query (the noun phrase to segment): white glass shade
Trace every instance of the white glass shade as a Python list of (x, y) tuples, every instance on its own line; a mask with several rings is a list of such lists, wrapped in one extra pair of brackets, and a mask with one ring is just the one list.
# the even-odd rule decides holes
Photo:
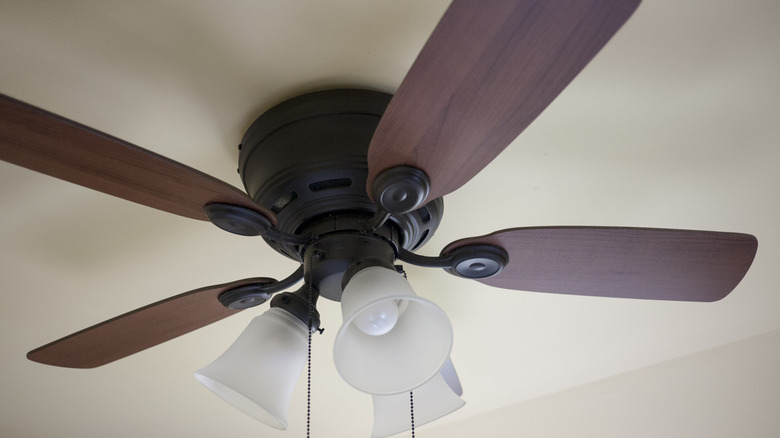
[[(437, 305), (416, 295), (402, 275), (393, 270), (377, 266), (364, 269), (354, 275), (344, 289), (341, 300), (343, 324), (335, 338), (334, 347), (334, 360), (336, 368), (344, 380), (356, 389), (370, 394), (387, 395), (407, 392), (436, 376), (449, 356), (453, 341), (452, 327), (445, 313)], [(379, 303), (393, 301), (399, 308), (398, 320), (393, 328), (385, 334), (377, 336), (367, 334), (354, 324), (354, 320), (365, 310)]]
[[(413, 390), (414, 402), (414, 417), (416, 426), (420, 426), (447, 415), (464, 406), (465, 402), (460, 397), (462, 393), (461, 385), (451, 361), (448, 359), (441, 371), (433, 378), (419, 387)], [(410, 397), (408, 393), (386, 396), (373, 395), (374, 424), (371, 438), (383, 438), (410, 430), (411, 426)]]
[(306, 362), (308, 335), (306, 325), (286, 311), (279, 308), (271, 308), (259, 316), (255, 317), (235, 342), (215, 361), (195, 373), (197, 380), (218, 396), (237, 409), (266, 425), (282, 430), (287, 429), (287, 413), (294, 388)]

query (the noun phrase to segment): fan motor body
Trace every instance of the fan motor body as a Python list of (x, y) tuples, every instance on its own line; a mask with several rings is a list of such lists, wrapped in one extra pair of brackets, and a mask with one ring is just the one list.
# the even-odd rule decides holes
[[(247, 192), (256, 202), (275, 213), (278, 219), (277, 230), (291, 234), (311, 233), (318, 236), (357, 231), (377, 212), (377, 206), (365, 192), (368, 169), (366, 156), (373, 133), (392, 96), (383, 92), (349, 89), (338, 89), (309, 93), (287, 100), (271, 108), (254, 121), (243, 137), (240, 149), (238, 169)], [(440, 223), (443, 211), (443, 199), (437, 198), (416, 211), (392, 216), (378, 233), (385, 236), (392, 244), (410, 251), (418, 249), (431, 237)], [(297, 261), (302, 261), (304, 248), (298, 245), (266, 239), (268, 244), (282, 254)]]

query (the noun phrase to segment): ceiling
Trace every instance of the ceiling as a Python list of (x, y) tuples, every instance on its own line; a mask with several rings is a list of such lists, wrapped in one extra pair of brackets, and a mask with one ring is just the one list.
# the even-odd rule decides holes
[[(661, 423), (669, 436), (757, 436), (780, 435), (780, 347), (780, 226), (780, 146), (780, 3), (773, 0), (647, 1), (585, 70), (516, 141), (468, 185), (445, 199), (444, 224), (421, 252), (433, 256), (450, 241), (515, 226), (562, 225), (631, 226), (745, 232), (758, 236), (759, 250), (751, 271), (731, 295), (716, 303), (669, 303), (541, 294), (494, 289), (431, 269), (408, 267), (410, 281), (419, 294), (438, 303), (448, 314), (456, 331), (452, 359), (463, 383), (466, 407), (417, 433), (429, 437), (464, 437), (490, 430), (493, 436), (656, 436)], [(394, 91), (446, 7), (447, 1), (100, 1), (41, 2), (0, 0), (0, 91), (172, 158), (237, 186), (237, 143), (252, 120), (275, 103), (305, 91), (346, 86)], [(300, 381), (291, 405), (289, 432), (271, 430), (233, 409), (199, 385), (191, 374), (217, 357), (265, 307), (253, 309), (109, 365), (91, 370), (60, 369), (26, 361), (26, 351), (108, 318), (187, 290), (254, 276), (284, 277), (296, 268), (259, 240), (229, 235), (213, 226), (152, 210), (0, 162), (0, 435), (7, 437), (163, 436), (168, 437), (279, 437), (305, 434), (305, 382)], [(338, 377), (331, 360), (332, 343), (341, 319), (338, 303), (321, 301), (324, 335), (313, 338), (312, 435), (326, 437), (366, 437), (371, 431), (371, 398), (352, 389)]]

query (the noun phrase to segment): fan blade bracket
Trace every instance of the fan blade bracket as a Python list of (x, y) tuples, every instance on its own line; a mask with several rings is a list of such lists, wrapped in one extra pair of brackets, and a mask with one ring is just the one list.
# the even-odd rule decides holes
[(285, 279), (245, 284), (222, 292), (218, 297), (219, 302), (225, 307), (230, 309), (239, 310), (250, 308), (263, 304), (275, 293), (282, 291), (294, 285), (303, 279), (304, 271), (303, 264), (298, 269)]
[(204, 206), (204, 210), (210, 221), (218, 227), (231, 233), (243, 236), (260, 236), (278, 242), (292, 244), (306, 244), (311, 242), (311, 234), (296, 235), (280, 231), (276, 228), (268, 217), (257, 211), (241, 205), (215, 202)]
[(448, 254), (452, 259), (452, 263), (451, 268), (445, 270), (451, 274), (457, 276), (470, 279), (485, 279), (498, 275), (509, 262), (509, 254), (502, 248), (497, 246), (487, 245), (467, 245), (453, 250)]
[(503, 248), (491, 245), (476, 244), (459, 247), (443, 253), (438, 257), (432, 257), (422, 256), (405, 250), (399, 251), (398, 258), (403, 261), (417, 266), (442, 268), (449, 273), (456, 276), (469, 279), (485, 279), (498, 275), (509, 262), (509, 255)]
[(423, 170), (409, 166), (396, 166), (388, 169), (379, 174), (373, 182), (371, 193), (372, 197), (382, 210), (392, 214), (400, 214), (413, 211), (422, 206), (429, 197), (431, 186), (430, 178)]
[(252, 284), (240, 286), (230, 290), (226, 291), (219, 295), (218, 299), (224, 307), (236, 310), (251, 308), (263, 304), (271, 297), (271, 293), (266, 289), (275, 283), (271, 283), (269, 284)]

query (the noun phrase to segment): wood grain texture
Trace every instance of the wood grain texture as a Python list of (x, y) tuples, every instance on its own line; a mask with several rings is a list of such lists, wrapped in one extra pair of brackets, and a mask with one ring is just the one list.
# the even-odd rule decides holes
[(241, 311), (224, 307), (218, 300), (218, 296), (224, 291), (240, 286), (251, 284), (266, 284), (276, 281), (269, 278), (250, 278), (229, 283), (201, 288), (172, 297), (135, 310), (80, 331), (29, 352), (26, 357), (33, 361), (48, 365), (73, 368), (94, 368), (128, 356), (195, 330)]
[(565, 294), (662, 300), (711, 302), (723, 298), (733, 290), (746, 274), (755, 256), (758, 244), (754, 236), (745, 234), (701, 231), (635, 228), (583, 227), (540, 227), (507, 229), (484, 236), (459, 240), (448, 245), (442, 253), (470, 244), (487, 244), (504, 248), (509, 253), (509, 263), (497, 276), (479, 281), (492, 286), (508, 289)]
[(4, 95), (0, 95), (0, 159), (23, 167), (153, 208), (198, 220), (209, 220), (202, 207), (208, 203), (219, 202), (244, 206), (264, 214), (276, 225), (275, 215), (257, 204), (244, 193), (231, 185), (177, 162), (103, 133)]
[(369, 175), (367, 185), (368, 193), (372, 193), (372, 184), (377, 175), (389, 168), (402, 165), (415, 167), (424, 171), (431, 181), (429, 200), (451, 193), (470, 180), (489, 163), (535, 119), (588, 63), (632, 14), (640, 0), (455, 0), (443, 16), (392, 99), (375, 132), (368, 151)]

